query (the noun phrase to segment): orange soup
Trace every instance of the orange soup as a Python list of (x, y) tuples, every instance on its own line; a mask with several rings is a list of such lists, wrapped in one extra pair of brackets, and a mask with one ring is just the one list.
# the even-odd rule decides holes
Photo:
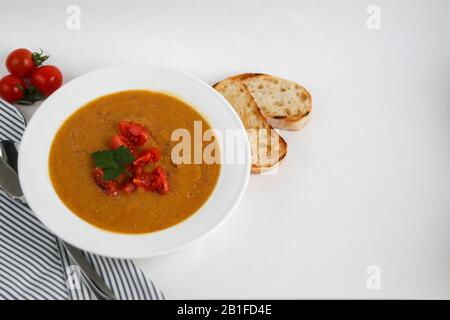
[[(201, 121), (203, 130), (211, 128), (208, 122), (190, 105), (175, 97), (164, 93), (140, 90), (119, 92), (101, 97), (89, 103), (78, 110), (67, 119), (58, 131), (52, 143), (49, 159), (49, 173), (54, 189), (64, 204), (74, 213), (84, 220), (100, 228), (115, 232), (136, 234), (161, 230), (177, 224), (192, 215), (205, 203), (215, 187), (220, 173), (220, 164), (174, 164), (171, 158), (171, 150), (178, 141), (171, 141), (171, 135), (174, 130), (182, 128), (187, 129), (193, 138), (194, 121)], [(134, 161), (124, 165), (123, 172), (117, 178), (106, 181), (106, 171), (97, 168), (92, 154), (100, 150), (106, 150), (105, 155), (112, 152), (112, 137), (117, 137), (120, 123), (120, 137), (124, 134), (121, 123), (136, 125), (149, 133), (143, 141), (123, 138), (135, 144)], [(131, 168), (138, 158), (150, 150), (156, 150), (157, 156), (147, 157), (138, 174)], [(151, 179), (146, 190), (146, 184), (138, 184), (142, 176)], [(94, 169), (105, 174), (105, 176), (92, 178)], [(163, 171), (163, 179), (156, 175), (157, 170)], [(130, 129), (131, 135), (135, 132)]]

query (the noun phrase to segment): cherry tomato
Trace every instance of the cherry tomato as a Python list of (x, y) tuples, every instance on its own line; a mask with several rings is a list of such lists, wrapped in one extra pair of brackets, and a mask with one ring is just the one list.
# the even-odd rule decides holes
[(136, 166), (143, 165), (147, 164), (151, 162), (157, 162), (160, 158), (160, 150), (157, 148), (151, 148), (149, 149), (144, 151), (139, 154), (137, 158), (133, 163)]
[(153, 179), (152, 184), (152, 190), (162, 195), (168, 193), (169, 189), (168, 183), (167, 179), (163, 178), (159, 176), (155, 176)]
[(135, 190), (136, 186), (131, 182), (126, 182), (128, 183), (123, 184), (121, 188), (124, 192), (129, 193), (133, 192)]
[(117, 149), (122, 146), (123, 146), (129, 149), (133, 155), (136, 155), (136, 150), (134, 146), (125, 136), (119, 135), (115, 135), (112, 137), (111, 144), (111, 149)]
[(132, 176), (136, 176), (144, 172), (144, 165), (139, 164), (137, 165), (129, 165), (128, 169), (127, 167), (128, 172), (130, 172)]
[(158, 166), (158, 167), (155, 168), (152, 173), (158, 176), (165, 178), (167, 178), (166, 172), (163, 168)]
[(29, 49), (20, 48), (13, 51), (7, 56), (6, 61), (6, 66), (9, 72), (14, 75), (24, 78), (24, 77), (28, 77), (31, 73), (36, 67), (33, 58), (33, 54)]
[(104, 173), (102, 169), (100, 168), (95, 168), (92, 172), (92, 176), (95, 182), (106, 194), (111, 195), (115, 195), (117, 194), (119, 190), (119, 186), (117, 182), (115, 181), (109, 180), (111, 181), (106, 181), (103, 179)]
[(7, 75), (0, 79), (0, 97), (9, 102), (13, 102), (22, 99), (24, 95), (24, 91), (19, 88), (25, 89), (25, 85), (24, 81), (18, 77), (13, 75)]
[(61, 72), (57, 67), (50, 65), (45, 65), (37, 68), (32, 72), (30, 81), (32, 85), (36, 88), (45, 96), (49, 96), (61, 86), (63, 81), (63, 76)]
[(133, 166), (133, 173), (135, 176), (140, 174), (144, 172), (144, 167), (141, 165), (136, 165), (138, 166)]
[(138, 175), (144, 171), (144, 166), (142, 165), (138, 165), (136, 166), (132, 164), (126, 164), (125, 167), (126, 171), (133, 177), (137, 175)]
[(155, 191), (159, 193), (160, 194), (165, 194), (169, 192), (169, 186), (166, 173), (164, 169), (161, 167), (156, 167), (152, 173), (154, 177), (152, 185), (153, 191)]
[(131, 121), (121, 121), (119, 124), (119, 130), (122, 135), (126, 137), (136, 146), (142, 146), (148, 140), (150, 136), (150, 132), (143, 126), (135, 122)]
[(169, 190), (169, 186), (166, 174), (163, 168), (157, 166), (153, 172), (149, 173), (144, 172), (138, 175), (133, 178), (133, 182), (137, 187), (141, 187), (147, 190), (156, 192), (160, 194), (166, 194)]
[(137, 186), (148, 190), (150, 189), (153, 177), (152, 173), (143, 172), (138, 175), (136, 175), (133, 179), (133, 184)]

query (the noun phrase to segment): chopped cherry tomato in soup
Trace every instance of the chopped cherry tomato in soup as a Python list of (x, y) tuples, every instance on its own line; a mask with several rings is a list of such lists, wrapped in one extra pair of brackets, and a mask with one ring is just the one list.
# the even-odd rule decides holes
[(166, 174), (163, 168), (157, 166), (153, 172), (149, 173), (142, 173), (136, 176), (133, 180), (133, 182), (136, 186), (141, 187), (147, 190), (152, 191), (158, 192), (160, 194), (164, 194), (169, 192), (169, 186)]
[(133, 163), (135, 166), (149, 164), (147, 163), (159, 161), (160, 157), (160, 150), (157, 148), (151, 148), (149, 149), (144, 151), (140, 153), (136, 160)]
[(149, 139), (150, 135), (150, 133), (147, 128), (135, 122), (131, 121), (121, 121), (119, 124), (119, 129), (121, 134), (126, 137), (136, 146), (140, 146), (144, 145), (147, 140)]
[(126, 165), (125, 167), (129, 174), (130, 173), (133, 177), (142, 173), (145, 166), (137, 164), (139, 165)]
[(156, 191), (161, 194), (165, 194), (165, 193), (169, 192), (169, 186), (166, 173), (164, 169), (161, 167), (156, 167), (153, 172), (154, 176), (155, 174), (155, 179), (153, 183), (154, 191)]
[[(121, 167), (122, 173), (114, 180), (104, 180), (104, 172), (101, 165), (93, 170), (92, 175), (97, 185), (107, 194), (114, 195), (120, 190), (126, 193), (132, 193), (136, 188), (140, 188), (162, 194), (169, 192), (169, 184), (165, 170), (161, 167), (157, 167), (151, 172), (144, 172), (144, 166), (150, 163), (159, 161), (161, 157), (161, 153), (159, 148), (154, 147), (144, 150), (137, 155), (136, 147), (141, 146), (147, 142), (150, 136), (150, 132), (144, 127), (132, 121), (120, 121), (119, 126), (120, 134), (114, 135), (111, 140), (110, 148), (116, 150), (123, 146), (128, 148), (135, 158), (133, 162), (129, 162)], [(97, 154), (96, 158), (101, 156), (94, 152), (93, 156)]]
[(162, 195), (168, 193), (169, 191), (169, 187), (167, 179), (160, 176), (154, 176), (154, 178), (152, 182), (152, 191), (155, 191)]
[(167, 177), (165, 170), (161, 167), (156, 167), (153, 172), (154, 174), (162, 177), (165, 178)]
[(140, 174), (144, 172), (144, 167), (141, 165), (137, 165), (133, 167), (133, 173), (135, 176)]
[(120, 135), (116, 135), (112, 137), (111, 144), (111, 148), (115, 150), (123, 146), (129, 149), (133, 155), (136, 155), (136, 151), (134, 145), (124, 136)]
[(122, 186), (121, 188), (124, 192), (129, 193), (133, 192), (136, 187), (132, 182), (128, 182), (123, 185)]
[(153, 177), (152, 173), (150, 173), (142, 172), (134, 177), (133, 180), (134, 185), (145, 189), (150, 190), (151, 184)]
[(107, 194), (110, 195), (116, 195), (119, 190), (118, 182), (114, 181), (105, 181), (103, 178), (104, 173), (102, 169), (100, 168), (95, 168), (92, 172), (92, 176), (97, 185)]

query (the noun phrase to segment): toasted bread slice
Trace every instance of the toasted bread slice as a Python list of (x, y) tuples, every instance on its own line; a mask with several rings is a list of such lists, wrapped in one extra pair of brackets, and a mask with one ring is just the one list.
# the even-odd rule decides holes
[(243, 74), (238, 76), (243, 81), (255, 100), (266, 120), (272, 127), (287, 130), (300, 130), (306, 124), (309, 119), (312, 105), (311, 96), (309, 92), (302, 86), (292, 81), (279, 78), (274, 76), (263, 74)]
[(287, 152), (287, 144), (283, 139), (270, 125), (266, 123), (265, 119), (249, 91), (242, 81), (237, 77), (233, 77), (224, 80), (214, 85), (214, 88), (225, 97), (234, 108), (240, 117), (246, 129), (251, 147), (252, 161), (251, 173), (260, 173), (276, 167), (284, 158)]

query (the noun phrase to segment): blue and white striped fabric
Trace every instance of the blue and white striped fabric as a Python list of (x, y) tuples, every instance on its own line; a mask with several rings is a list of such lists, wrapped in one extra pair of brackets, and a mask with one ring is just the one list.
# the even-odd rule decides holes
[[(0, 190), (0, 300), (24, 299), (55, 300), (64, 300), (71, 299), (75, 300), (96, 299), (80, 277), (79, 269), (72, 264), (60, 240), (47, 230), (32, 212), (28, 206), (11, 199)], [(130, 260), (116, 259), (85, 253), (87, 258), (119, 299), (132, 299), (149, 300), (164, 299), (164, 295)], [(0, 140), (11, 140), (19, 142), (26, 125), (25, 121), (16, 108), (0, 100)]]

